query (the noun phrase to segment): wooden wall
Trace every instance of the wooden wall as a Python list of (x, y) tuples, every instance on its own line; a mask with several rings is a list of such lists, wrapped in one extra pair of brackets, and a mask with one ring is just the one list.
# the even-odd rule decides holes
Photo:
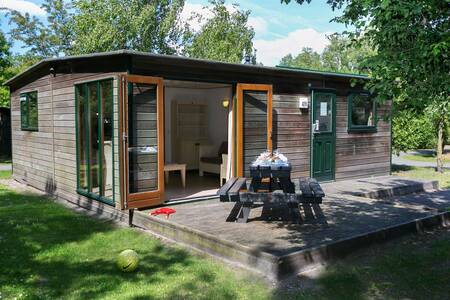
[(336, 99), (336, 116), (337, 114), (336, 125), (337, 129), (336, 136), (336, 180), (386, 175), (390, 175), (390, 155), (391, 131), (389, 122), (383, 120), (385, 115), (390, 113), (390, 102), (378, 107), (377, 112), (378, 118), (377, 133), (347, 133), (348, 107), (347, 97), (338, 96)]
[[(309, 117), (308, 110), (301, 111), (298, 107), (298, 97), (308, 95), (292, 94), (273, 94), (273, 149), (278, 150), (282, 153), (287, 156), (292, 165), (292, 176), (296, 178), (305, 176), (309, 176), (309, 168), (310, 145), (309, 134)], [(244, 99), (244, 175), (249, 176), (249, 164), (254, 161), (259, 154), (267, 149), (267, 135), (266, 96), (254, 93), (245, 93)]]
[[(336, 161), (335, 176), (336, 180), (386, 175), (390, 174), (390, 123), (383, 120), (383, 116), (390, 111), (390, 103), (385, 104), (377, 109), (379, 119), (376, 133), (347, 133), (347, 96), (337, 96), (336, 103)], [(277, 149), (287, 156), (293, 167), (292, 178), (310, 176), (310, 109), (298, 109), (298, 100), (299, 96), (309, 97), (309, 94), (274, 94), (273, 99), (273, 149)], [(266, 130), (265, 99), (260, 97), (260, 108), (254, 103), (245, 102), (244, 107), (244, 170), (248, 171), (248, 166), (256, 157), (260, 153), (266, 149)]]
[[(120, 204), (119, 175), (118, 139), (117, 135), (118, 129), (118, 80), (116, 74), (112, 73), (99, 75), (88, 73), (80, 74), (56, 74), (56, 76), (45, 76), (13, 92), (11, 96), (13, 151), (13, 178), (66, 200), (77, 203), (85, 202), (89, 203), (91, 200), (77, 194), (76, 154), (75, 107), (75, 101), (74, 84), (108, 78), (114, 78), (113, 86), (114, 92), (114, 150), (115, 198), (116, 206)], [(38, 125), (40, 129), (36, 132), (20, 130), (20, 105), (19, 94), (27, 91), (38, 91)]]
[[(12, 138), (13, 176), (16, 180), (24, 182), (41, 190), (51, 193), (54, 185), (53, 168), (54, 155), (53, 146), (53, 127), (52, 102), (50, 82), (50, 76), (45, 76), (11, 93), (11, 116)], [(39, 131), (22, 131), (20, 119), (20, 93), (38, 91), (38, 125)]]

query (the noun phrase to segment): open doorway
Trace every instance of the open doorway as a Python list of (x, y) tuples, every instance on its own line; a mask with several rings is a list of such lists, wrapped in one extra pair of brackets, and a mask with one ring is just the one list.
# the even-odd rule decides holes
[(183, 81), (165, 80), (164, 102), (165, 168), (165, 201), (172, 201), (184, 199), (203, 198), (214, 196), (221, 185), (229, 177), (231, 164), (229, 136), (229, 122), (231, 117), (230, 110), (232, 95), (232, 86), (226, 84)]

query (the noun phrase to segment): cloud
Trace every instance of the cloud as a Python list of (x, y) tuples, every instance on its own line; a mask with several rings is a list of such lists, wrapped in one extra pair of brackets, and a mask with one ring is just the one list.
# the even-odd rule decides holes
[(28, 13), (32, 15), (44, 15), (46, 14), (45, 10), (44, 10), (34, 3), (30, 1), (20, 0), (0, 0), (0, 8), (5, 9), (16, 10), (22, 13)]
[(267, 29), (268, 25), (265, 19), (261, 17), (249, 17), (247, 24), (254, 28), (256, 34), (259, 35), (261, 35), (267, 32)]
[(331, 34), (327, 32), (319, 32), (311, 28), (299, 29), (289, 33), (287, 36), (271, 40), (258, 39), (254, 41), (254, 46), (257, 50), (257, 60), (268, 66), (273, 66), (279, 63), (282, 57), (290, 53), (293, 55), (297, 55), (303, 47), (309, 47), (318, 52), (321, 53), (328, 44), (329, 42), (325, 35)]

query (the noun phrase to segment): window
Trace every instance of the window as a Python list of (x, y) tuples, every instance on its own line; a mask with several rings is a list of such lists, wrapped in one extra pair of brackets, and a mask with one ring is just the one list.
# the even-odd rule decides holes
[(77, 153), (77, 190), (79, 194), (105, 202), (109, 204), (113, 204), (114, 187), (113, 184), (113, 79), (99, 81), (80, 84), (75, 86), (76, 108), (76, 131)]
[(32, 92), (24, 93), (20, 95), (20, 102), (21, 124), (21, 129), (31, 131), (38, 131), (38, 102), (37, 91)]
[(376, 110), (376, 103), (373, 97), (372, 97), (367, 93), (351, 93), (348, 98), (348, 132), (376, 132), (376, 125), (377, 121)]

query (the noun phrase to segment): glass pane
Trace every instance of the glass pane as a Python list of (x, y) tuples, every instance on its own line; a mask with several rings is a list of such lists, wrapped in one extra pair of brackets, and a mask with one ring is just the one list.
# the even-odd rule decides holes
[(99, 148), (98, 123), (99, 114), (98, 107), (98, 98), (97, 83), (88, 83), (88, 90), (89, 112), (90, 150), (90, 165), (91, 175), (90, 173), (91, 192), (99, 194), (100, 174)]
[(243, 143), (244, 147), (243, 152), (243, 172), (245, 177), (249, 177), (250, 173), (249, 166), (257, 157), (261, 153), (267, 150), (267, 102), (268, 96), (266, 91), (243, 91), (243, 117), (244, 115), (243, 124)]
[(113, 193), (113, 188), (112, 190), (113, 182), (113, 130), (113, 94), (112, 80), (102, 81), (100, 84), (103, 113), (102, 111), (103, 134), (103, 177), (102, 184), (101, 195), (112, 199)]
[(317, 93), (314, 97), (314, 132), (330, 132), (333, 130), (332, 125), (332, 95), (328, 94)]
[(20, 98), (20, 103), (21, 121), (21, 126), (22, 128), (26, 128), (28, 127), (27, 108), (27, 97), (26, 95), (22, 95)]
[(358, 126), (374, 126), (374, 110), (373, 112), (374, 104), (373, 100), (367, 95), (358, 94), (353, 96), (351, 102), (352, 100), (351, 125)]
[(33, 129), (37, 129), (38, 127), (38, 107), (37, 92), (32, 92), (28, 94), (28, 127)]
[(77, 112), (77, 131), (78, 155), (79, 171), (78, 178), (79, 182), (78, 186), (82, 189), (87, 190), (88, 187), (87, 182), (87, 173), (88, 157), (86, 151), (87, 134), (86, 129), (87, 114), (85, 110), (85, 106), (86, 96), (84, 92), (84, 87), (84, 85), (76, 86)]
[(130, 83), (128, 86), (128, 126), (129, 180), (129, 193), (145, 192), (158, 190), (158, 163), (157, 126), (157, 85)]

